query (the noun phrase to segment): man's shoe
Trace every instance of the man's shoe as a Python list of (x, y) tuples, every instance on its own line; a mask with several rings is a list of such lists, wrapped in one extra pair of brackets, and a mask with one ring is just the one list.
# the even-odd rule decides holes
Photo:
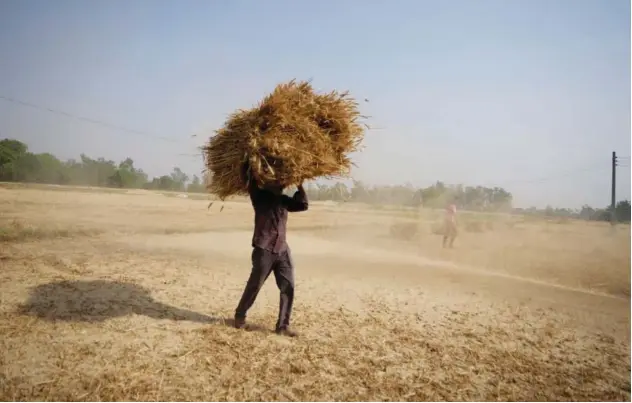
[(279, 335), (289, 337), (298, 337), (298, 333), (288, 328), (277, 328), (275, 332)]
[(245, 318), (241, 318), (235, 317), (234, 320), (234, 327), (237, 329), (243, 329), (246, 327), (246, 323)]

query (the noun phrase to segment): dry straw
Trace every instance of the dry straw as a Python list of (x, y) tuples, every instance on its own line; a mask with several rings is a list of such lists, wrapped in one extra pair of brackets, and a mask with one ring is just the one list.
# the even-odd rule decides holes
[(210, 192), (217, 195), (222, 200), (230, 196), (247, 194), (248, 177), (252, 178), (261, 186), (272, 183), (289, 186), (320, 177), (332, 178), (348, 175), (353, 164), (348, 155), (359, 150), (366, 126), (360, 121), (363, 117), (359, 112), (357, 102), (346, 92), (341, 93), (336, 91), (320, 94), (315, 91), (309, 82), (292, 81), (279, 85), (255, 107), (249, 110), (240, 110), (232, 114), (221, 129), (217, 130), (203, 149), (205, 165), (211, 179), (207, 187)]

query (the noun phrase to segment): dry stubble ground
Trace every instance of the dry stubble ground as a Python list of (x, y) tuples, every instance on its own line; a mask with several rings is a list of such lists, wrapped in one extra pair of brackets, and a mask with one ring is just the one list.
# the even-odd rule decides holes
[(439, 239), (431, 234), (432, 223), (407, 217), (420, 225), (413, 242), (388, 238), (392, 224), (403, 220), (394, 213), (374, 212), (351, 206), (333, 208), (315, 204), (309, 212), (292, 216), (290, 240), (298, 270), (294, 322), (302, 337), (288, 340), (271, 333), (279, 298), (273, 281), (268, 282), (248, 318), (261, 328), (250, 332), (231, 329), (229, 320), (249, 272), (249, 242), (252, 214), (246, 203), (228, 203), (220, 214), (218, 204), (207, 210), (207, 202), (144, 192), (58, 191), (0, 186), (0, 344), (0, 399), (5, 400), (580, 400), (630, 400), (630, 227), (620, 227), (614, 233), (606, 226), (577, 223), (496, 222), (481, 232), (463, 232), (454, 251), (441, 251)]

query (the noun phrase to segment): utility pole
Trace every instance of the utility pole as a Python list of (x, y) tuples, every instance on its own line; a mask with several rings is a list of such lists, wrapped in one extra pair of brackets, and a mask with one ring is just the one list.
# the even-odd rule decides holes
[(616, 174), (617, 158), (616, 153), (614, 150), (612, 153), (612, 172), (611, 195), (611, 225), (615, 226), (616, 220), (615, 208), (616, 206)]

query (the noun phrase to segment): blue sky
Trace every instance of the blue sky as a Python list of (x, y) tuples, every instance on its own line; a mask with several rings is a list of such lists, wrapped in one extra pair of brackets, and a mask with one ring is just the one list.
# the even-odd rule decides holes
[[(622, 0), (481, 0), (305, 1), (119, 0), (65, 1), (3, 0), (0, 4), (0, 96), (7, 96), (174, 140), (170, 141), (105, 128), (0, 100), (0, 136), (25, 140), (34, 152), (49, 151), (63, 158), (77, 157), (81, 153), (117, 160), (130, 156), (151, 175), (164, 174), (177, 165), (190, 174), (199, 173), (203, 165), (196, 149), (233, 109), (251, 106), (278, 83), (293, 78), (310, 79), (321, 89), (349, 89), (356, 98), (371, 100), (362, 104), (363, 112), (372, 116), (371, 124), (379, 129), (367, 132), (364, 151), (356, 157), (355, 178), (374, 184), (410, 183), (423, 186), (436, 182), (506, 186), (514, 195), (517, 206), (603, 206), (609, 204), (611, 151), (630, 156), (630, 2)], [(630, 198), (630, 167), (618, 169), (618, 195)]]

